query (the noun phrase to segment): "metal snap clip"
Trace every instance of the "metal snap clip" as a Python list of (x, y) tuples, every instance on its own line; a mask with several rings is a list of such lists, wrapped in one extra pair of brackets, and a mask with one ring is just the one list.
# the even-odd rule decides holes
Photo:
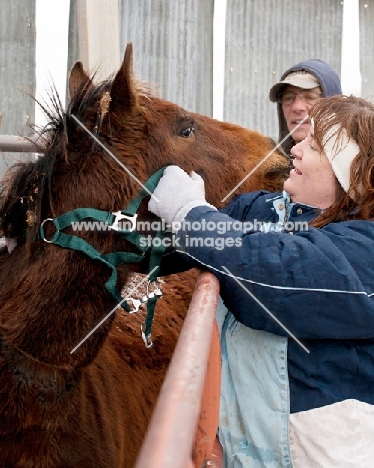
[(147, 335), (145, 335), (144, 329), (145, 323), (142, 323), (141, 326), (141, 334), (143, 341), (145, 345), (148, 349), (152, 347), (153, 345), (151, 333), (150, 333)]
[[(128, 313), (131, 314), (138, 312), (142, 303), (142, 301), (141, 300), (130, 297), (123, 299), (128, 303), (130, 300), (131, 304), (132, 305), (128, 304), (131, 310)], [(134, 307), (131, 309), (131, 306)]]

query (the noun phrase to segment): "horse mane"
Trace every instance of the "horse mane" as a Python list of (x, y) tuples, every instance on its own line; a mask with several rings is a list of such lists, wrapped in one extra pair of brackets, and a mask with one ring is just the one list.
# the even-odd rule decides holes
[[(108, 112), (111, 99), (110, 94), (113, 81), (113, 75), (99, 83), (94, 85), (95, 71), (90, 76), (86, 75), (85, 81), (80, 83), (75, 89), (70, 88), (71, 98), (65, 111), (56, 88), (53, 85), (48, 94), (49, 103), (42, 102), (34, 96), (30, 95), (41, 108), (47, 118), (48, 122), (44, 127), (34, 130), (37, 137), (33, 142), (37, 147), (38, 156), (35, 161), (19, 162), (15, 163), (5, 172), (0, 181), (0, 235), (17, 239), (18, 244), (26, 243), (35, 240), (40, 223), (45, 217), (45, 211), (49, 209), (54, 214), (52, 191), (53, 175), (57, 161), (63, 161), (69, 165), (77, 157), (77, 153), (84, 152), (85, 157), (81, 159), (82, 164), (78, 170), (83, 170), (85, 164), (97, 145), (93, 139), (91, 143), (91, 151), (87, 152), (88, 144), (81, 145), (80, 141), (87, 142), (88, 135), (79, 126), (73, 116), (85, 122), (87, 126), (93, 128), (95, 134), (99, 136), (103, 119)], [(155, 95), (155, 91), (150, 84), (133, 76), (132, 86), (138, 96), (142, 96), (149, 99)], [(91, 111), (96, 108), (96, 112)]]

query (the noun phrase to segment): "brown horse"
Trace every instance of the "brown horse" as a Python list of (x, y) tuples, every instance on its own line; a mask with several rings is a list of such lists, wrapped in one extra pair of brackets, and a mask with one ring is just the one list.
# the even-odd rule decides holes
[[(121, 309), (110, 315), (118, 303), (105, 287), (111, 272), (106, 264), (72, 248), (64, 248), (49, 242), (56, 233), (52, 221), (42, 223), (78, 208), (92, 208), (110, 213), (123, 209), (140, 192), (139, 180), (143, 183), (157, 170), (170, 163), (178, 164), (187, 171), (196, 170), (206, 181), (207, 200), (216, 205), (272, 150), (273, 144), (268, 138), (238, 126), (188, 112), (174, 104), (155, 97), (134, 78), (132, 71), (132, 47), (128, 44), (123, 63), (114, 78), (96, 85), (78, 62), (72, 69), (69, 81), (70, 103), (65, 113), (56, 98), (51, 109), (45, 109), (51, 121), (43, 131), (43, 154), (35, 161), (15, 165), (3, 181), (0, 208), (1, 227), (4, 235), (18, 242), (11, 254), (5, 247), (0, 254), (0, 339), (0, 467), (74, 468), (129, 467), (133, 466), (180, 330), (194, 279), (194, 273), (173, 275), (164, 279), (164, 295), (157, 307), (153, 332), (154, 347), (147, 350), (140, 336), (139, 325), (143, 319), (135, 314), (129, 315)], [(260, 189), (279, 190), (288, 171), (288, 160), (275, 152), (239, 189), (245, 191)], [(113, 230), (103, 232), (86, 230), (79, 235), (102, 255), (120, 251), (138, 255), (138, 248)], [(119, 266), (117, 285), (124, 285), (133, 272), (145, 271), (144, 261)], [(72, 351), (106, 315), (110, 316), (76, 350)], [(140, 204), (139, 219), (145, 219), (147, 200)], [(104, 147), (126, 167), (127, 171), (111, 157)], [(87, 134), (80, 122), (93, 134)], [(69, 226), (64, 232), (74, 234)]]

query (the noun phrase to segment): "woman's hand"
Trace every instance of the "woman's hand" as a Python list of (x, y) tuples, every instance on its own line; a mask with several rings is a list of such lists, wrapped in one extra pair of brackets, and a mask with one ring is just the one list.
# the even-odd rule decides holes
[(181, 222), (190, 210), (197, 206), (208, 205), (205, 199), (205, 191), (203, 178), (194, 172), (189, 175), (178, 166), (168, 166), (165, 170), (149, 202), (148, 207), (150, 211), (166, 221), (169, 225), (175, 222)]

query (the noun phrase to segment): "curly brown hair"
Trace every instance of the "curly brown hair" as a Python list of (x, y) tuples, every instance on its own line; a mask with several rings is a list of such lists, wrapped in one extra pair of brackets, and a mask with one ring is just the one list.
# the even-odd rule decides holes
[(321, 99), (314, 105), (310, 112), (310, 116), (314, 121), (314, 139), (319, 147), (323, 148), (324, 137), (331, 131), (333, 126), (338, 125), (340, 129), (337, 134), (338, 140), (342, 129), (346, 130), (348, 138), (354, 140), (358, 145), (360, 151), (353, 161), (350, 170), (350, 184), (348, 192), (345, 192), (339, 183), (336, 199), (332, 206), (323, 211), (311, 224), (316, 227), (322, 227), (333, 221), (359, 219), (368, 220), (374, 218), (374, 104), (362, 98), (351, 96), (338, 95)]

